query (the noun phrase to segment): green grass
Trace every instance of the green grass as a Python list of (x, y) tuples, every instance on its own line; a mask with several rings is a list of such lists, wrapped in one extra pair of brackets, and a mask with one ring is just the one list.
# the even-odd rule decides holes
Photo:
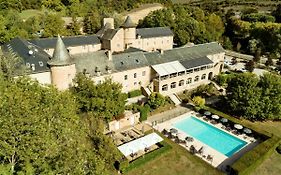
[(197, 175), (206, 175), (204, 174), (213, 175), (218, 175), (223, 174), (216, 169), (199, 158), (195, 156), (190, 154), (187, 150), (171, 141), (165, 138), (165, 142), (169, 143), (172, 147), (172, 149), (159, 156), (143, 165), (139, 166), (139, 168), (130, 171), (125, 175), (188, 175), (192, 174)]
[(20, 13), (20, 17), (24, 20), (26, 20), (31, 17), (35, 16), (39, 16), (43, 14), (43, 12), (38, 10), (30, 9), (29, 10), (25, 10)]
[(252, 171), (252, 175), (279, 175), (281, 171), (281, 155), (276, 152), (275, 152), (266, 160), (253, 172)]

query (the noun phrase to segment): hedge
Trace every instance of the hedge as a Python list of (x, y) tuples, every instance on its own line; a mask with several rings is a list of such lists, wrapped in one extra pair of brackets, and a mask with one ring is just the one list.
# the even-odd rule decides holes
[(139, 90), (135, 90), (128, 92), (128, 98), (131, 98), (136, 97), (142, 95), (142, 94), (141, 90), (137, 89)]
[(272, 136), (272, 137), (261, 143), (253, 149), (245, 154), (231, 166), (232, 168), (233, 174), (246, 175), (250, 174), (265, 160), (270, 156), (272, 155), (276, 148), (280, 143), (280, 138), (276, 136)]
[(130, 165), (121, 172), (124, 173), (136, 168), (152, 160), (161, 155), (165, 152), (166, 152), (172, 148), (173, 147), (169, 145), (169, 144), (164, 141), (163, 141), (159, 143), (163, 146), (159, 148), (158, 149), (146, 154), (142, 157), (139, 157), (139, 158), (135, 160), (130, 163), (128, 164)]

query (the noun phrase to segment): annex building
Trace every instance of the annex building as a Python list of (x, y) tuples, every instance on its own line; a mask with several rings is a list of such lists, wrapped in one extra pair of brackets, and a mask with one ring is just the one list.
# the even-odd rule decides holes
[(111, 78), (114, 82), (119, 82), (123, 87), (122, 91), (127, 92), (141, 88), (148, 94), (151, 92), (159, 92), (164, 95), (169, 95), (207, 83), (216, 75), (220, 73), (223, 67), (225, 51), (219, 44), (215, 42), (197, 45), (173, 48), (173, 32), (167, 27), (145, 28), (137, 29), (135, 25), (128, 16), (123, 25), (119, 28), (114, 29), (114, 21), (110, 18), (105, 19), (103, 27), (95, 35), (85, 36), (62, 37), (30, 40), (26, 40), (21, 38), (15, 38), (1, 47), (4, 52), (13, 56), (22, 58), (23, 62), (30, 71), (30, 76), (43, 84), (54, 84), (58, 89), (63, 90), (72, 85), (72, 81), (77, 72), (82, 72), (89, 76), (96, 83), (100, 83), (107, 78)]

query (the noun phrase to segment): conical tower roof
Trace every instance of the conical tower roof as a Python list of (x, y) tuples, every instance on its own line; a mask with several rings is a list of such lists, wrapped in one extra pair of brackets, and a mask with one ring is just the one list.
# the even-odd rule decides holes
[(48, 63), (49, 65), (54, 66), (60, 66), (72, 64), (71, 58), (62, 40), (60, 36), (58, 35), (56, 46), (54, 50), (53, 56), (52, 58)]
[(134, 24), (130, 16), (127, 16), (126, 20), (125, 21), (122, 25), (123, 28), (133, 28), (137, 26), (135, 23)]

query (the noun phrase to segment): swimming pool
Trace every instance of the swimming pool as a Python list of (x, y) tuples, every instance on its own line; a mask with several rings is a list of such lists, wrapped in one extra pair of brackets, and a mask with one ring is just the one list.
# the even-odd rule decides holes
[(232, 155), (243, 147), (248, 143), (244, 141), (225, 132), (213, 126), (198, 119), (194, 117), (188, 117), (175, 123), (173, 126), (198, 140), (204, 143), (228, 157), (232, 156)]

